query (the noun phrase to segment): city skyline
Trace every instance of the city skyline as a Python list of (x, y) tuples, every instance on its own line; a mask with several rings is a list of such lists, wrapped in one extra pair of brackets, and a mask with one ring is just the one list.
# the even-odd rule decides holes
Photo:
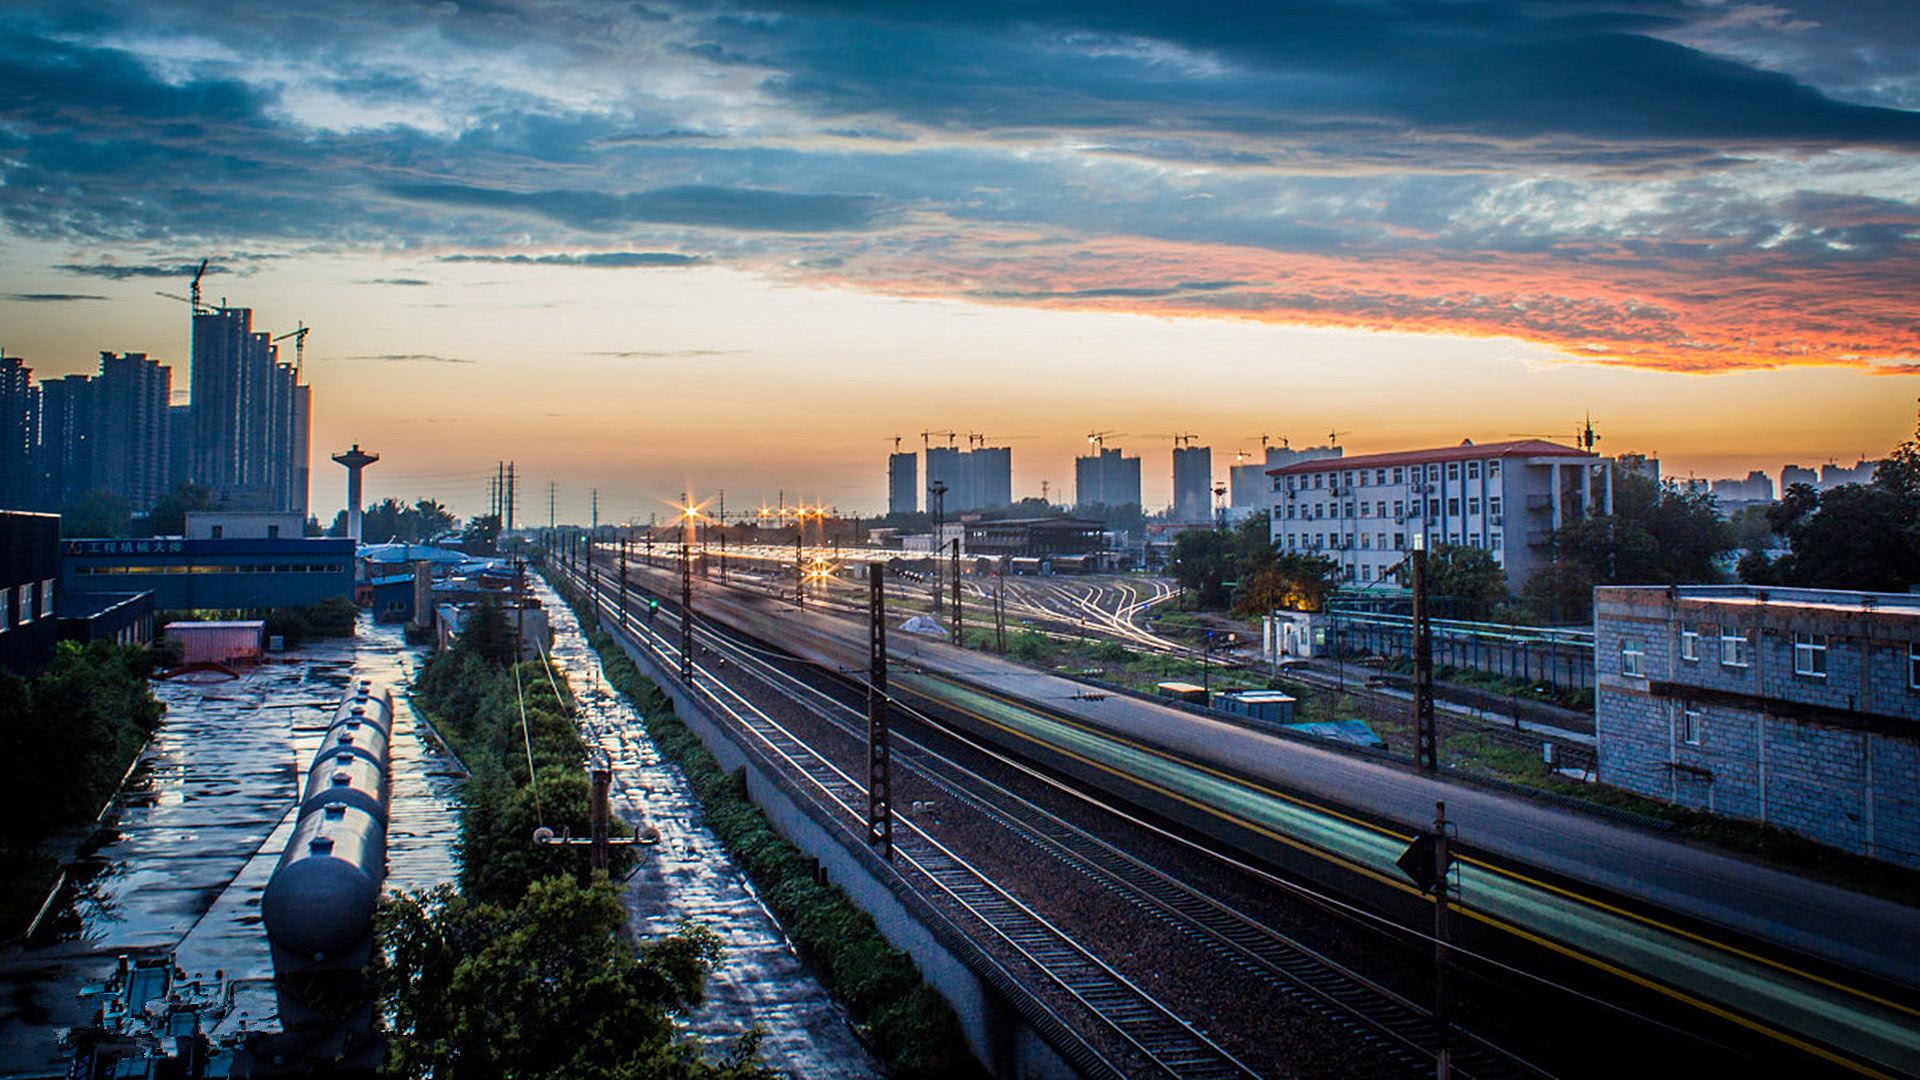
[[(1898, 5), (1596, 5), (1575, 15), (1515, 8), (1421, 8), (1388, 29), (1343, 3), (1269, 12), (979, 5), (945, 19), (889, 4), (642, 8), (616, 20), (582, 4), (438, 13), (376, 8), (336, 22), (270, 3), (214, 20), (184, 3), (15, 8), (1, 47), (34, 93), (0, 101), (9, 153), (0, 198), (7, 349), (45, 378), (89, 370), (101, 350), (146, 352), (188, 385), (188, 319), (176, 293), (201, 257), (213, 260), (204, 286), (278, 334), (308, 323), (316, 455), (357, 442), (384, 455), (366, 479), (370, 498), (436, 496), (466, 515), (482, 509), (492, 461), (518, 460), (529, 497), (560, 481), (563, 517), (582, 518), (593, 486), (619, 517), (639, 516), (687, 486), (752, 503), (777, 491), (871, 513), (883, 507), (890, 439), (935, 427), (978, 430), (1013, 447), (1013, 496), (1068, 492), (1085, 431), (1197, 432), (1219, 478), (1264, 433), (1310, 446), (1337, 429), (1352, 454), (1565, 431), (1593, 414), (1605, 453), (1657, 453), (1670, 475), (1714, 478), (1881, 454), (1913, 430), (1920, 125), (1920, 39)], [(1170, 499), (1169, 440), (1129, 434), (1150, 508)], [(345, 477), (322, 461), (311, 500), (323, 517), (340, 504)]]

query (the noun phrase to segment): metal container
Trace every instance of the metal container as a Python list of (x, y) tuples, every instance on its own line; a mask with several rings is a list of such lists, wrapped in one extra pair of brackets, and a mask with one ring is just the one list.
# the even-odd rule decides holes
[(166, 625), (165, 634), (168, 639), (180, 643), (181, 664), (221, 664), (236, 661), (258, 659), (263, 653), (265, 641), (264, 621), (208, 621), (204, 622), (174, 622)]
[(262, 917), (269, 939), (276, 949), (276, 967), (282, 959), (299, 968), (330, 964), (353, 964), (363, 956), (370, 938), (371, 922), (385, 870), (385, 825), (380, 819), (354, 806), (334, 804), (303, 815), (262, 897)]

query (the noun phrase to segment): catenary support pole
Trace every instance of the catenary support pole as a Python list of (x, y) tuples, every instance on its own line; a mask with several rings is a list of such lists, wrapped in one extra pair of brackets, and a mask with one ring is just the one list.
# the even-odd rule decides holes
[(1413, 705), (1417, 760), (1419, 767), (1430, 772), (1437, 770), (1438, 749), (1433, 694), (1432, 640), (1428, 612), (1426, 553), (1423, 534), (1415, 533), (1411, 556), (1413, 659), (1414, 664)]
[(889, 720), (884, 568), (876, 563), (869, 566), (869, 630), (870, 648), (867, 696), (868, 733), (868, 844), (879, 847), (883, 857), (891, 861), (893, 855), (891, 805)]

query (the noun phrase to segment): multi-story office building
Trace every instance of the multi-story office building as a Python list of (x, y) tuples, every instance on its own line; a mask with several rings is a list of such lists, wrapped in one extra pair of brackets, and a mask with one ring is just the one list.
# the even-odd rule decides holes
[(888, 513), (893, 514), (912, 514), (918, 509), (918, 459), (912, 452), (895, 452), (888, 457)]
[(1079, 506), (1142, 506), (1140, 458), (1124, 456), (1121, 449), (1101, 447), (1095, 455), (1082, 456), (1075, 460), (1076, 501)]
[(1211, 520), (1211, 494), (1212, 480), (1210, 447), (1176, 446), (1172, 454), (1172, 508), (1175, 521), (1189, 523), (1203, 523)]
[(310, 400), (293, 367), (277, 363), (277, 351), (268, 334), (252, 330), (250, 308), (222, 308), (194, 314), (191, 390), (194, 435), (189, 478), (210, 488), (215, 501), (232, 508), (258, 510), (305, 510)]
[(100, 373), (92, 382), (92, 487), (106, 490), (124, 499), (135, 513), (146, 513), (169, 487), (170, 442), (168, 428), (172, 370), (140, 353), (100, 353)]
[(1296, 450), (1289, 447), (1266, 447), (1263, 461), (1233, 465), (1229, 471), (1229, 518), (1237, 522), (1256, 515), (1269, 516), (1274, 503), (1274, 486), (1269, 471), (1298, 461), (1319, 460), (1342, 457), (1343, 449), (1337, 446), (1321, 446)]
[(1841, 466), (1832, 461), (1821, 466), (1819, 487), (1823, 490), (1849, 484), (1871, 484), (1880, 462), (1861, 459), (1853, 466)]
[(31, 370), (19, 357), (0, 356), (0, 509), (25, 509), (38, 505), (40, 493), (35, 458), (39, 437), (38, 424), (40, 412), (39, 389), (32, 383)]
[(1769, 502), (1774, 499), (1774, 487), (1772, 479), (1763, 471), (1752, 470), (1745, 479), (1731, 478), (1711, 480), (1711, 492), (1724, 510), (1746, 504)]
[(1443, 542), (1485, 549), (1505, 570), (1510, 587), (1519, 588), (1541, 563), (1554, 530), (1583, 515), (1612, 511), (1612, 474), (1606, 458), (1538, 439), (1478, 445), (1465, 441), (1459, 446), (1293, 463), (1270, 470), (1275, 496), (1270, 533), (1280, 551), (1319, 553), (1340, 563), (1345, 580), (1364, 583), (1395, 579), (1415, 534), (1423, 535), (1429, 549)]
[(1920, 868), (1920, 596), (1736, 586), (1602, 586), (1595, 590), (1598, 778), (1600, 782), (1663, 801), (1785, 828), (1846, 851)]

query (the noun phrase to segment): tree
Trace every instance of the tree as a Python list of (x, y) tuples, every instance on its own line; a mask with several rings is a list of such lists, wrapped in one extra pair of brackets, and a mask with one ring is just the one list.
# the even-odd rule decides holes
[(1920, 580), (1920, 429), (1917, 425), (1915, 436), (1897, 446), (1877, 468), (1871, 484), (1846, 484), (1820, 493), (1804, 483), (1792, 486), (1767, 513), (1773, 530), (1786, 538), (1790, 552), (1776, 560), (1742, 558), (1740, 578), (1750, 583), (1877, 591), (1904, 591)]
[(1231, 535), (1217, 530), (1195, 529), (1179, 533), (1167, 562), (1167, 571), (1193, 599), (1196, 606), (1203, 609), (1224, 607), (1229, 599), (1226, 583), (1234, 568), (1235, 543)]
[(68, 537), (105, 538), (128, 536), (131, 522), (130, 508), (125, 500), (105, 490), (96, 489), (81, 496), (61, 510), (61, 535)]
[(772, 1075), (753, 1060), (759, 1038), (750, 1034), (717, 1062), (704, 1056), (700, 1044), (677, 1037), (673, 1015), (702, 1003), (706, 974), (723, 953), (718, 937), (704, 928), (685, 924), (676, 932), (632, 946), (624, 932), (628, 915), (614, 886), (604, 879), (584, 886), (563, 875), (535, 883), (517, 903), (504, 906), (464, 897), (446, 888), (403, 895), (383, 903), (377, 922), (383, 960), (376, 970), (390, 1022), (389, 1074), (440, 1080), (504, 1076), (744, 1078)]
[(210, 487), (183, 480), (179, 485), (163, 494), (156, 500), (146, 518), (147, 534), (157, 536), (179, 536), (185, 533), (185, 515), (190, 512), (201, 512), (214, 509), (215, 505)]
[(1591, 588), (1597, 584), (1674, 584), (1722, 581), (1721, 561), (1733, 547), (1733, 537), (1710, 493), (1685, 491), (1672, 484), (1660, 485), (1623, 462), (1614, 464), (1614, 514), (1589, 516), (1569, 523), (1550, 536), (1552, 556), (1523, 586), (1523, 598), (1530, 617), (1550, 622), (1587, 621), (1591, 616)]
[(1469, 619), (1486, 619), (1507, 597), (1505, 573), (1486, 550), (1469, 546), (1442, 543), (1435, 546), (1427, 559), (1427, 587), (1434, 596), (1448, 598), (1451, 602), (1450, 614)]
[(1235, 593), (1234, 612), (1241, 615), (1259, 615), (1275, 610), (1319, 611), (1323, 609), (1328, 595), (1337, 587), (1340, 569), (1335, 561), (1321, 556), (1298, 553), (1279, 553), (1267, 564), (1240, 578), (1240, 584)]
[(488, 552), (496, 550), (497, 543), (501, 530), (501, 520), (497, 513), (473, 517), (468, 521), (462, 536), (463, 543), (470, 552)]
[(517, 660), (520, 644), (499, 603), (492, 595), (485, 595), (467, 620), (460, 634), (460, 644), (491, 665), (503, 668)]

